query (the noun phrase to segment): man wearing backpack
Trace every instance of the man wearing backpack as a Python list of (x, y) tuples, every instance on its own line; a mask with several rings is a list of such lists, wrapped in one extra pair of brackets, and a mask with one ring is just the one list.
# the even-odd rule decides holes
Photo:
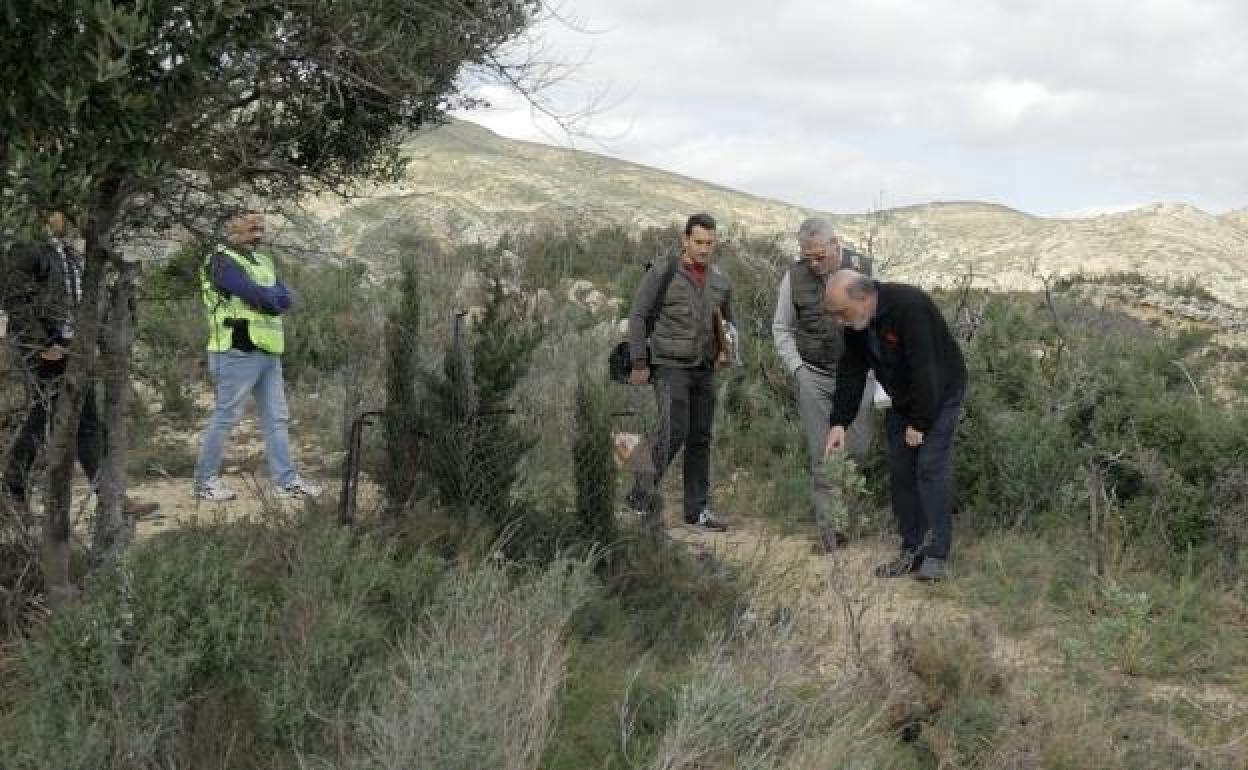
[[(775, 345), (782, 362), (796, 380), (800, 418), (807, 442), (809, 469), (812, 482), (811, 497), (817, 533), (817, 551), (829, 553), (847, 544), (848, 525), (844, 506), (836, 504), (839, 493), (826, 472), (824, 453), (836, 384), (837, 365), (844, 350), (844, 335), (841, 326), (823, 310), (823, 296), (829, 276), (842, 269), (857, 269), (869, 275), (872, 267), (870, 258), (842, 246), (828, 221), (821, 218), (808, 218), (800, 224), (797, 236), (801, 257), (783, 276), (778, 289), (772, 328)], [(872, 442), (873, 426), (871, 403), (873, 388), (867, 387), (864, 392), (860, 407), (848, 428), (846, 442), (850, 456), (861, 466)]]
[(709, 458), (715, 402), (714, 370), (721, 322), (732, 323), (732, 286), (729, 279), (710, 265), (716, 241), (716, 224), (708, 214), (695, 214), (685, 222), (681, 253), (668, 263), (647, 271), (634, 297), (629, 317), (630, 385), (654, 384), (658, 418), (650, 443), (653, 469), (636, 475), (635, 484), (626, 499), (630, 506), (644, 515), (657, 516), (663, 506), (657, 485), (676, 454), (683, 448), (683, 516), (686, 524), (715, 532), (726, 529), (709, 506)]

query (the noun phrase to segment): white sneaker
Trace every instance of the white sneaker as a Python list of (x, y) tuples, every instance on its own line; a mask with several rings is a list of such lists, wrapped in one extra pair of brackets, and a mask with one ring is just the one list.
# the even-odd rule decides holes
[(726, 527), (720, 522), (717, 516), (708, 509), (704, 508), (700, 513), (696, 520), (688, 523), (699, 528), (711, 531), (720, 532), (726, 531)]
[(296, 499), (306, 497), (319, 497), (324, 490), (321, 485), (297, 475), (293, 480), (284, 485), (278, 486), (275, 491), (276, 498), (285, 499)]
[(213, 502), (223, 502), (234, 500), (238, 495), (228, 487), (220, 477), (215, 476), (194, 484), (192, 498)]

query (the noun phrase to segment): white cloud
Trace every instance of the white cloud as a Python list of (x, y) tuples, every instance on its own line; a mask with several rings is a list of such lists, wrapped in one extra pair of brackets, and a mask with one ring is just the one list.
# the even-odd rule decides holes
[[(731, 0), (688, 0), (678, 5), (656, 0), (582, 0), (562, 6), (583, 30), (554, 22), (538, 30), (552, 50), (584, 63), (573, 77), (548, 92), (551, 99), (569, 110), (584, 104), (609, 84), (615, 102), (587, 123), (603, 142), (580, 146), (793, 202), (850, 211), (865, 208), (883, 188), (896, 203), (936, 198), (990, 200), (1041, 214), (1156, 200), (1186, 201), (1213, 211), (1248, 205), (1248, 154), (1242, 138), (1248, 115), (1241, 84), (1248, 67), (1248, 5), (1232, 0), (978, 0), (775, 0), (769, 4)], [(495, 94), (496, 110), (467, 116), (507, 135), (547, 141), (558, 133), (536, 127), (525, 103)]]
[(1051, 126), (1054, 121), (1069, 119), (1088, 100), (1077, 93), (1058, 93), (1044, 84), (1030, 79), (1017, 80), (1002, 78), (996, 78), (987, 82), (970, 86), (969, 98), (973, 120), (988, 133), (1002, 135), (1015, 135), (1021, 130), (1038, 122)]

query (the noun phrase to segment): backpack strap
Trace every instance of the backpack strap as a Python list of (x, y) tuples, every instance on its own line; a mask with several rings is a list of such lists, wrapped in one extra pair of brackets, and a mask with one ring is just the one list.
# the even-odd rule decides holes
[(847, 247), (842, 247), (841, 268), (846, 268), (853, 269), (870, 277), (873, 273), (873, 262), (872, 258)]
[[(658, 291), (652, 311), (646, 318), (646, 337), (649, 338), (655, 326), (661, 307), (679, 264), (679, 256), (669, 259), (664, 273), (660, 280)], [(647, 266), (647, 270), (652, 269), (653, 264)]]

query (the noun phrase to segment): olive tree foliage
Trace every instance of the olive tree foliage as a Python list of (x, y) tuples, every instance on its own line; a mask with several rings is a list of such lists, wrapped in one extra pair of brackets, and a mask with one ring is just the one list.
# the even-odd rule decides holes
[[(314, 192), (349, 192), (357, 182), (392, 180), (402, 169), (401, 142), (408, 131), (439, 120), (448, 109), (474, 105), (463, 89), (466, 74), (493, 75), (524, 92), (550, 75), (539, 62), (510, 59), (507, 53), (542, 10), (538, 0), (0, 0), (0, 209), (0, 227), (8, 237), (36, 234), (46, 211), (63, 210), (84, 242), (85, 272), (77, 330), (49, 444), (47, 512), (43, 546), (45, 575), (52, 589), (65, 588), (73, 443), (80, 403), (96, 363), (95, 342), (120, 320), (106, 315), (108, 287), (134, 279), (122, 255), (136, 236), (205, 231), (232, 205), (263, 200), (267, 206)], [(101, 480), (99, 521), (118, 520), (125, 479)]]

